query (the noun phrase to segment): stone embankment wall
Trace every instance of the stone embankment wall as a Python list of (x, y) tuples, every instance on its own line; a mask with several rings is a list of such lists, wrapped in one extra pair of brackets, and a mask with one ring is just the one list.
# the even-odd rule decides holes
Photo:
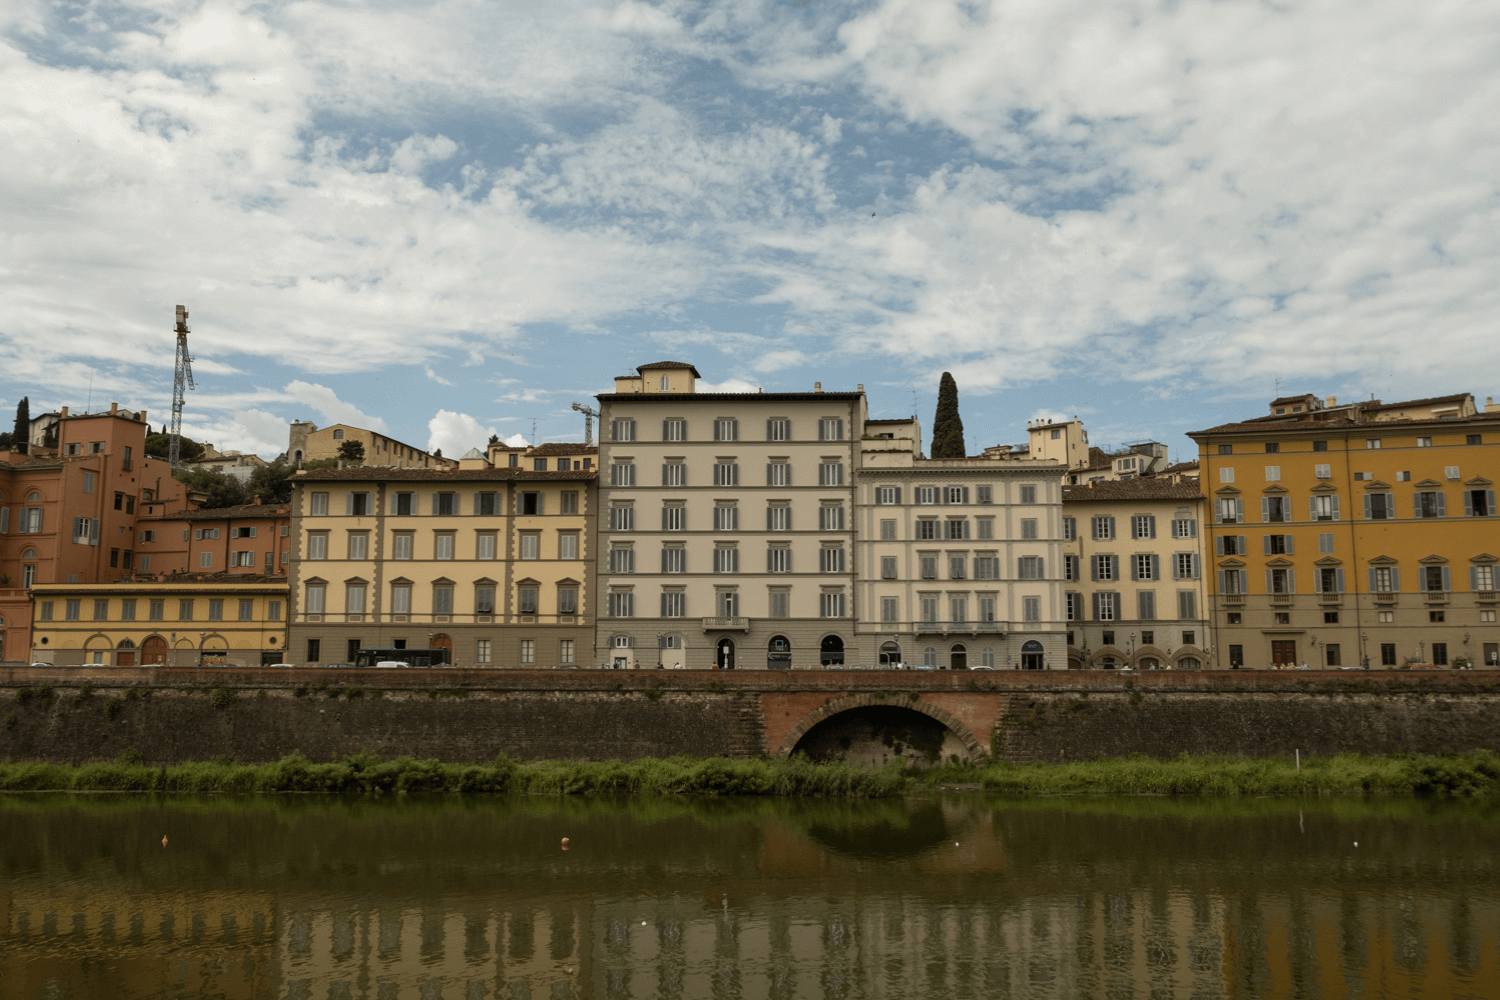
[[(1166, 758), (1183, 752), (1256, 756), (1291, 753), (1500, 750), (1500, 675), (1493, 672), (1368, 674), (1160, 673), (1132, 677), (1111, 672), (991, 673), (816, 671), (367, 671), (85, 667), (0, 670), (0, 759), (75, 762), (110, 759), (131, 748), (153, 764), (228, 757), (247, 762), (273, 760), (297, 750), (318, 761), (363, 751), (468, 762), (488, 761), (501, 752), (524, 758), (621, 759), (679, 754), (739, 756), (791, 753), (803, 740), (827, 750), (864, 739), (869, 760), (928, 739), (883, 716), (887, 707), (911, 712), (919, 730), (938, 720), (954, 737), (942, 740), (942, 754), (961, 749), (977, 760), (992, 752), (1010, 761), (1056, 761), (1141, 753)], [(869, 731), (828, 732), (862, 718)]]

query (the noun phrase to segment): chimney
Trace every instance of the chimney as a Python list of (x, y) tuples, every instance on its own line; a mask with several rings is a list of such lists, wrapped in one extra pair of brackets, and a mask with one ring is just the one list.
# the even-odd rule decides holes
[(823, 392), (822, 387), (820, 380), (814, 383), (814, 392), (819, 393)]
[(145, 423), (147, 422), (147, 412), (144, 408), (138, 412), (136, 419), (140, 422)]
[(1328, 396), (1325, 401), (1328, 408), (1334, 408), (1337, 404), (1337, 396)]
[(864, 390), (864, 384), (857, 384), (857, 391), (863, 394)]
[(109, 411), (110, 415), (117, 415), (119, 407), (117, 402), (112, 402)]
[(59, 412), (60, 418), (67, 418), (69, 415), (69, 408), (66, 406), (62, 406)]
[(261, 505), (262, 501), (261, 496), (257, 494), (253, 498), (252, 505)]

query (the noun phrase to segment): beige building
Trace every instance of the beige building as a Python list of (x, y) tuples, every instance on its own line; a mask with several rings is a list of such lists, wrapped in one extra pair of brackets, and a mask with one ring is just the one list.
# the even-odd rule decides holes
[(452, 470), (377, 467), (331, 468), (299, 473), (293, 498), (291, 586), (297, 602), (291, 628), (291, 652), (296, 663), (353, 663), (360, 648), (446, 649), (455, 665), (550, 667), (589, 663), (593, 642), (593, 470), (538, 470), (492, 466), (475, 451)]
[(698, 371), (689, 364), (662, 361), (616, 380), (616, 392), (600, 394), (599, 579), (598, 658), (616, 667), (778, 667), (843, 663), (854, 645), (853, 486), (866, 410), (864, 391), (783, 393), (697, 393)]
[(1062, 463), (1045, 460), (1020, 461), (986, 457), (933, 461), (922, 457), (920, 426), (915, 418), (867, 421), (860, 444), (861, 460), (856, 479), (856, 600), (860, 661), (885, 665), (904, 663), (946, 669), (1064, 669), (1067, 665), (1062, 576)]
[(370, 430), (340, 423), (323, 429), (308, 421), (292, 421), (286, 460), (289, 465), (300, 468), (307, 462), (340, 458), (340, 448), (347, 442), (354, 441), (364, 445), (362, 464), (367, 467), (381, 467), (439, 469), (455, 468), (458, 463), (450, 458), (436, 457), (423, 450)]
[(32, 587), (34, 610), (32, 661), (62, 665), (96, 664), (120, 666), (149, 665), (184, 666), (207, 665), (249, 667), (280, 662), (285, 658), (288, 599), (287, 581), (259, 576), (183, 575), (157, 582), (74, 585), (49, 584)]
[(1206, 592), (1202, 566), (1203, 498), (1195, 480), (1137, 479), (1063, 487), (1062, 500), (1068, 656), (1070, 667), (1109, 668), (1116, 667), (1198, 669), (1216, 666), (1208, 632)]

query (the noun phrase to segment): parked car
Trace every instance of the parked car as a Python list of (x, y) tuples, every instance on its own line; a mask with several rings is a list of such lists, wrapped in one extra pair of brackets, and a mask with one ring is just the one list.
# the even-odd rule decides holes
[(381, 660), (374, 665), (378, 669), (408, 668), (411, 666), (407, 662), (399, 660)]
[(286, 663), (274, 663), (267, 666), (273, 668), (295, 668), (296, 664)]

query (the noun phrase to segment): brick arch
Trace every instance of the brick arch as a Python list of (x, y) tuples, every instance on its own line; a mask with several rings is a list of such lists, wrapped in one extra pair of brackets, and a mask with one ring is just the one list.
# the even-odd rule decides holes
[(801, 738), (818, 724), (838, 714), (854, 709), (871, 706), (905, 708), (928, 716), (940, 722), (963, 742), (973, 763), (982, 763), (988, 755), (988, 748), (969, 727), (948, 711), (921, 699), (903, 702), (894, 700), (889, 696), (880, 697), (872, 693), (861, 693), (836, 699), (811, 711), (789, 730), (773, 754), (780, 759), (788, 759)]

